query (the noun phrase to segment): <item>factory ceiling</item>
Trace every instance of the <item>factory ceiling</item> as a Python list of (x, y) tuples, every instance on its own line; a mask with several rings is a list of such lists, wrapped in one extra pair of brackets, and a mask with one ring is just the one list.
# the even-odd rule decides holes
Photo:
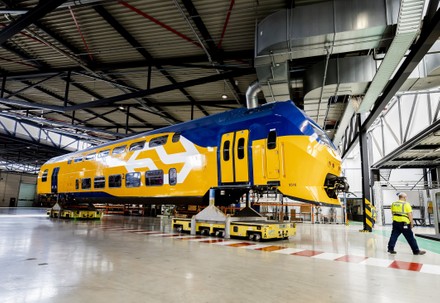
[[(297, 0), (293, 1), (215, 0), (88, 0), (74, 1), (0, 0), (0, 78), (1, 82), (0, 109), (0, 169), (12, 169), (12, 164), (20, 164), (23, 170), (35, 172), (44, 160), (69, 151), (69, 144), (62, 145), (51, 137), (50, 132), (58, 134), (60, 142), (67, 138), (80, 141), (87, 146), (162, 127), (246, 106), (245, 93), (249, 85), (258, 78), (255, 60), (265, 61), (255, 51), (256, 26), (267, 17), (281, 10), (290, 10), (334, 1)], [(288, 59), (288, 96), (314, 118), (334, 137), (348, 99), (346, 95), (333, 96), (342, 86), (338, 83), (322, 107), (313, 101), (321, 98), (306, 98), (302, 82), (309, 72), (325, 62), (326, 72), (319, 80), (324, 84), (328, 66), (332, 67), (332, 60), (365, 56), (384, 56), (389, 47), (395, 26), (391, 25), (385, 31), (377, 49), (348, 48), (337, 53), (315, 53), (309, 57), (303, 55)], [(270, 102), (265, 88), (258, 96), (260, 103)], [(325, 85), (315, 88), (318, 96), (326, 96)], [(42, 127), (43, 132), (35, 133), (29, 127)], [(17, 128), (30, 135), (27, 139), (19, 133)]]

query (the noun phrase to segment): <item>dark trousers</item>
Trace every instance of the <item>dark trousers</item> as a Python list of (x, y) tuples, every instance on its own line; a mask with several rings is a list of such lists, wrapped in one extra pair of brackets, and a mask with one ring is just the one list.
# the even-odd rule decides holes
[(388, 249), (389, 251), (393, 251), (398, 238), (401, 234), (403, 234), (411, 248), (413, 252), (413, 253), (417, 253), (420, 251), (417, 242), (411, 229), (409, 225), (402, 222), (397, 222), (393, 221), (393, 225), (392, 232), (390, 239), (388, 243)]

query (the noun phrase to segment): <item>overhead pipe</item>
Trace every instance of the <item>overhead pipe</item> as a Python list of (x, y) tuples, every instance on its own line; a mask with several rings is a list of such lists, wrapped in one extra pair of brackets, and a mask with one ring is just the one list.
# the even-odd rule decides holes
[(235, 3), (235, 0), (231, 0), (228, 12), (224, 23), (221, 35), (221, 37), (217, 46), (218, 49), (221, 49), (222, 44), (226, 30), (227, 26), (228, 26), (230, 17), (233, 7)]
[[(190, 20), (183, 10), (181, 6), (177, 0), (174, 0), (175, 5), (187, 23), (194, 35), (196, 37), (200, 47), (202, 48), (206, 55), (210, 64), (214, 67), (216, 67), (216, 63), (214, 61), (212, 56), (209, 51), (205, 46), (196, 30), (194, 28)], [(224, 79), (225, 87), (228, 87), (229, 90), (232, 94), (237, 103), (240, 104), (240, 99), (236, 92), (235, 92), (233, 88), (231, 89), (226, 79)], [(220, 40), (219, 45), (216, 46), (216, 48), (220, 49), (220, 45), (221, 45), (224, 34), (224, 32), (222, 33), (222, 37)], [(226, 28), (229, 17), (228, 16), (225, 22), (224, 26), (224, 30), (225, 32)], [(221, 74), (221, 71), (217, 68), (215, 69), (217, 74)], [(232, 10), (232, 8), (234, 0), (230, 0), (232, 1), (231, 3), (230, 10)], [(230, 11), (229, 10), (228, 15), (229, 16), (230, 15)], [(221, 63), (223, 62), (218, 62)]]
[(90, 51), (87, 43), (83, 34), (80, 26), (73, 11), (71, 7), (68, 8), (72, 18), (76, 26), (78, 33), (79, 33), (85, 48), (88, 54), (90, 60), (93, 61), (93, 57)]
[(261, 87), (259, 81), (257, 80), (252, 83), (251, 83), (246, 91), (246, 104), (248, 109), (254, 108), (258, 107), (258, 101), (257, 94), (261, 91)]
[[(57, 9), (72, 7), (90, 5), (94, 5), (103, 2), (116, 2), (116, 0), (110, 0), (112, 1), (104, 0), (73, 0), (60, 5)], [(27, 13), (30, 9), (22, 8), (2, 8), (4, 9), (0, 9), (0, 14), (21, 15), (23, 15)]]
[(124, 6), (129, 9), (143, 17), (151, 21), (169, 31), (200, 48), (203, 48), (200, 44), (181, 33), (176, 30), (168, 25), (149, 15), (137, 8), (133, 6), (122, 0), (118, 0), (118, 3), (123, 6)]

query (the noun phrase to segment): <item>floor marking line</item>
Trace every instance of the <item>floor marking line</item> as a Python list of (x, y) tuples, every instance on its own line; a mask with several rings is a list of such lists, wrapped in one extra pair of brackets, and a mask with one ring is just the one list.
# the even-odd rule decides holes
[(311, 257), (324, 253), (320, 251), (308, 250), (303, 250), (301, 251), (290, 254), (293, 255), (309, 257)]
[(345, 262), (367, 266), (373, 266), (385, 268), (405, 270), (431, 274), (440, 275), (440, 265), (425, 264), (416, 262), (410, 262), (378, 258), (356, 255), (349, 255), (345, 254), (319, 251), (300, 248), (292, 248), (278, 245), (257, 243), (253, 242), (245, 242), (238, 240), (233, 240), (195, 235), (185, 235), (173, 233), (166, 233), (158, 231), (137, 229), (120, 227), (121, 228), (113, 227), (97, 226), (106, 231), (126, 231), (138, 234), (148, 235), (159, 238), (159, 237), (176, 239), (222, 246), (237, 247), (252, 250), (271, 252), (287, 255), (300, 256), (331, 261)]
[(422, 267), (422, 264), (414, 262), (396, 261), (395, 261), (391, 263), (388, 268), (400, 269), (414, 271), (420, 271)]

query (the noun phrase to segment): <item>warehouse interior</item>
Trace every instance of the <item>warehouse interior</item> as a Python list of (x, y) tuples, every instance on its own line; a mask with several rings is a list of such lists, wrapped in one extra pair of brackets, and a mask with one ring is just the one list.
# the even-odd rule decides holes
[[(264, 302), (311, 301), (315, 302), (390, 301), (432, 301), (438, 298), (438, 277), (440, 273), (440, 42), (440, 20), (439, 1), (431, 0), (148, 0), (15, 0), (0, 0), (0, 233), (0, 265), (5, 271), (0, 277), (0, 302), (69, 302), (86, 301), (139, 302), (212, 302), (217, 301)], [(322, 129), (336, 148), (342, 162), (342, 173), (350, 186), (349, 191), (338, 194), (339, 206), (304, 203), (271, 191), (264, 194), (253, 192), (221, 210), (230, 217), (250, 202), (254, 210), (271, 220), (296, 223), (296, 234), (283, 240), (254, 242), (249, 239), (230, 239), (176, 232), (172, 227), (172, 218), (191, 218), (202, 210), (196, 205), (109, 203), (105, 199), (95, 207), (105, 215), (99, 220), (73, 220), (47, 217), (47, 207), (54, 206), (38, 198), (37, 185), (42, 165), (53, 158), (204, 118), (236, 109), (249, 109), (290, 100)], [(405, 239), (400, 236), (394, 256), (386, 252), (393, 221), (391, 205), (402, 191), (406, 193), (413, 210), (414, 230), (419, 247), (428, 253), (423, 256), (413, 255)]]

